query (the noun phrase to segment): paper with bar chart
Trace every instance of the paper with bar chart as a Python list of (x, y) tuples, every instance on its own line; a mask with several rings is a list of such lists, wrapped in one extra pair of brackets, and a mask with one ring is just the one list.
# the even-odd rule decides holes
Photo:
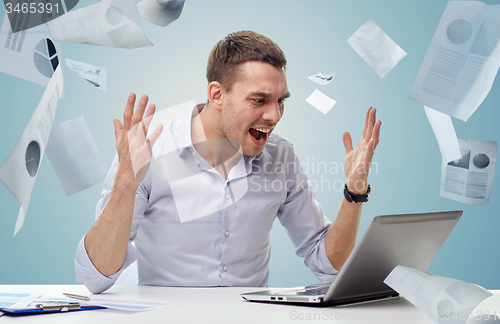
[(441, 176), (440, 195), (446, 198), (473, 205), (487, 204), (491, 195), (494, 179), (497, 151), (497, 142), (485, 141), (463, 140), (459, 139), (459, 143), (462, 156), (461, 158), (447, 163), (443, 160), (442, 165)]
[(65, 59), (66, 65), (69, 67), (81, 77), (100, 90), (105, 93), (106, 93), (107, 68), (88, 64), (69, 59)]
[(494, 80), (500, 65), (500, 5), (490, 5), (477, 1), (449, 1), (443, 14), (409, 94), (408, 98), (456, 118), (467, 121), (483, 101), (491, 89)]

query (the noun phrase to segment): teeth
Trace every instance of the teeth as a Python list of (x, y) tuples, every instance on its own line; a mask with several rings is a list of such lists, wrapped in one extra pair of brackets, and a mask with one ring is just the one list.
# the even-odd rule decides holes
[(267, 133), (271, 131), (273, 129), (264, 129), (254, 128), (257, 130), (263, 133)]

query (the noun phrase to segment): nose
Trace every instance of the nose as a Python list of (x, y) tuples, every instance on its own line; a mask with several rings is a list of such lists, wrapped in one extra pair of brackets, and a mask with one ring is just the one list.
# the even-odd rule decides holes
[(274, 124), (278, 123), (282, 116), (282, 112), (280, 110), (280, 104), (276, 101), (270, 101), (266, 108), (265, 113), (264, 111), (263, 119), (270, 122)]

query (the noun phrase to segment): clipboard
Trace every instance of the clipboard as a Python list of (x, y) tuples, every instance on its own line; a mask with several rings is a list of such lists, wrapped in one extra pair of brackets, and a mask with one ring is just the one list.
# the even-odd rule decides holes
[(106, 307), (99, 306), (93, 305), (81, 305), (77, 302), (73, 303), (49, 304), (38, 304), (37, 307), (32, 307), (19, 309), (7, 308), (0, 308), (0, 313), (4, 313), (2, 315), (18, 316), (33, 315), (53, 313), (63, 313), (68, 312), (89, 310), (100, 309), (106, 309)]

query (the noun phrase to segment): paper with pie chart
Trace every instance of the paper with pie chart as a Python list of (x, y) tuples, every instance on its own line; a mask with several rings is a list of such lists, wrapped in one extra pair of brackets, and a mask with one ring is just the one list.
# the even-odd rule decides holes
[(483, 101), (491, 89), (494, 80), (500, 66), (500, 5), (490, 5), (477, 1), (449, 1), (430, 44), (410, 92), (408, 98), (446, 114), (466, 122)]
[(459, 144), (462, 156), (460, 159), (449, 162), (442, 162), (441, 176), (440, 195), (443, 197), (468, 204), (474, 205), (487, 204), (491, 195), (494, 180), (497, 152), (497, 142), (485, 141), (465, 140), (459, 139)]
[(103, 161), (93, 138), (83, 116), (78, 117), (53, 126), (50, 136), (49, 142), (46, 148), (46, 153), (67, 196), (70, 196), (93, 186), (105, 178), (107, 174), (107, 169)]
[(49, 138), (54, 118), (63, 89), (63, 79), (60, 65), (59, 65), (49, 83), (35, 111), (29, 121), (21, 138), (16, 146), (9, 156), (0, 167), (0, 180), (15, 197), (20, 202), (21, 206), (15, 227), (14, 236), (20, 230), (24, 223), (25, 215), (28, 209), (29, 204), (33, 187), (37, 177), (39, 168), (42, 161)]
[(45, 24), (15, 33), (12, 32), (7, 14), (5, 14), (0, 31), (0, 58), (0, 72), (4, 73), (29, 81), (43, 85), (47, 85), (59, 63), (61, 51), (60, 43), (53, 40), (46, 25)]
[(104, 0), (104, 1), (67, 13), (47, 23), (51, 34), (55, 40), (66, 42), (80, 43), (87, 44), (121, 48), (136, 49), (144, 48), (153, 46), (145, 34), (140, 23), (140, 19), (135, 0)]
[(150, 22), (157, 25), (165, 27), (174, 21), (178, 19), (181, 14), (184, 4), (185, 0), (143, 0), (137, 4), (138, 11), (141, 15)]

